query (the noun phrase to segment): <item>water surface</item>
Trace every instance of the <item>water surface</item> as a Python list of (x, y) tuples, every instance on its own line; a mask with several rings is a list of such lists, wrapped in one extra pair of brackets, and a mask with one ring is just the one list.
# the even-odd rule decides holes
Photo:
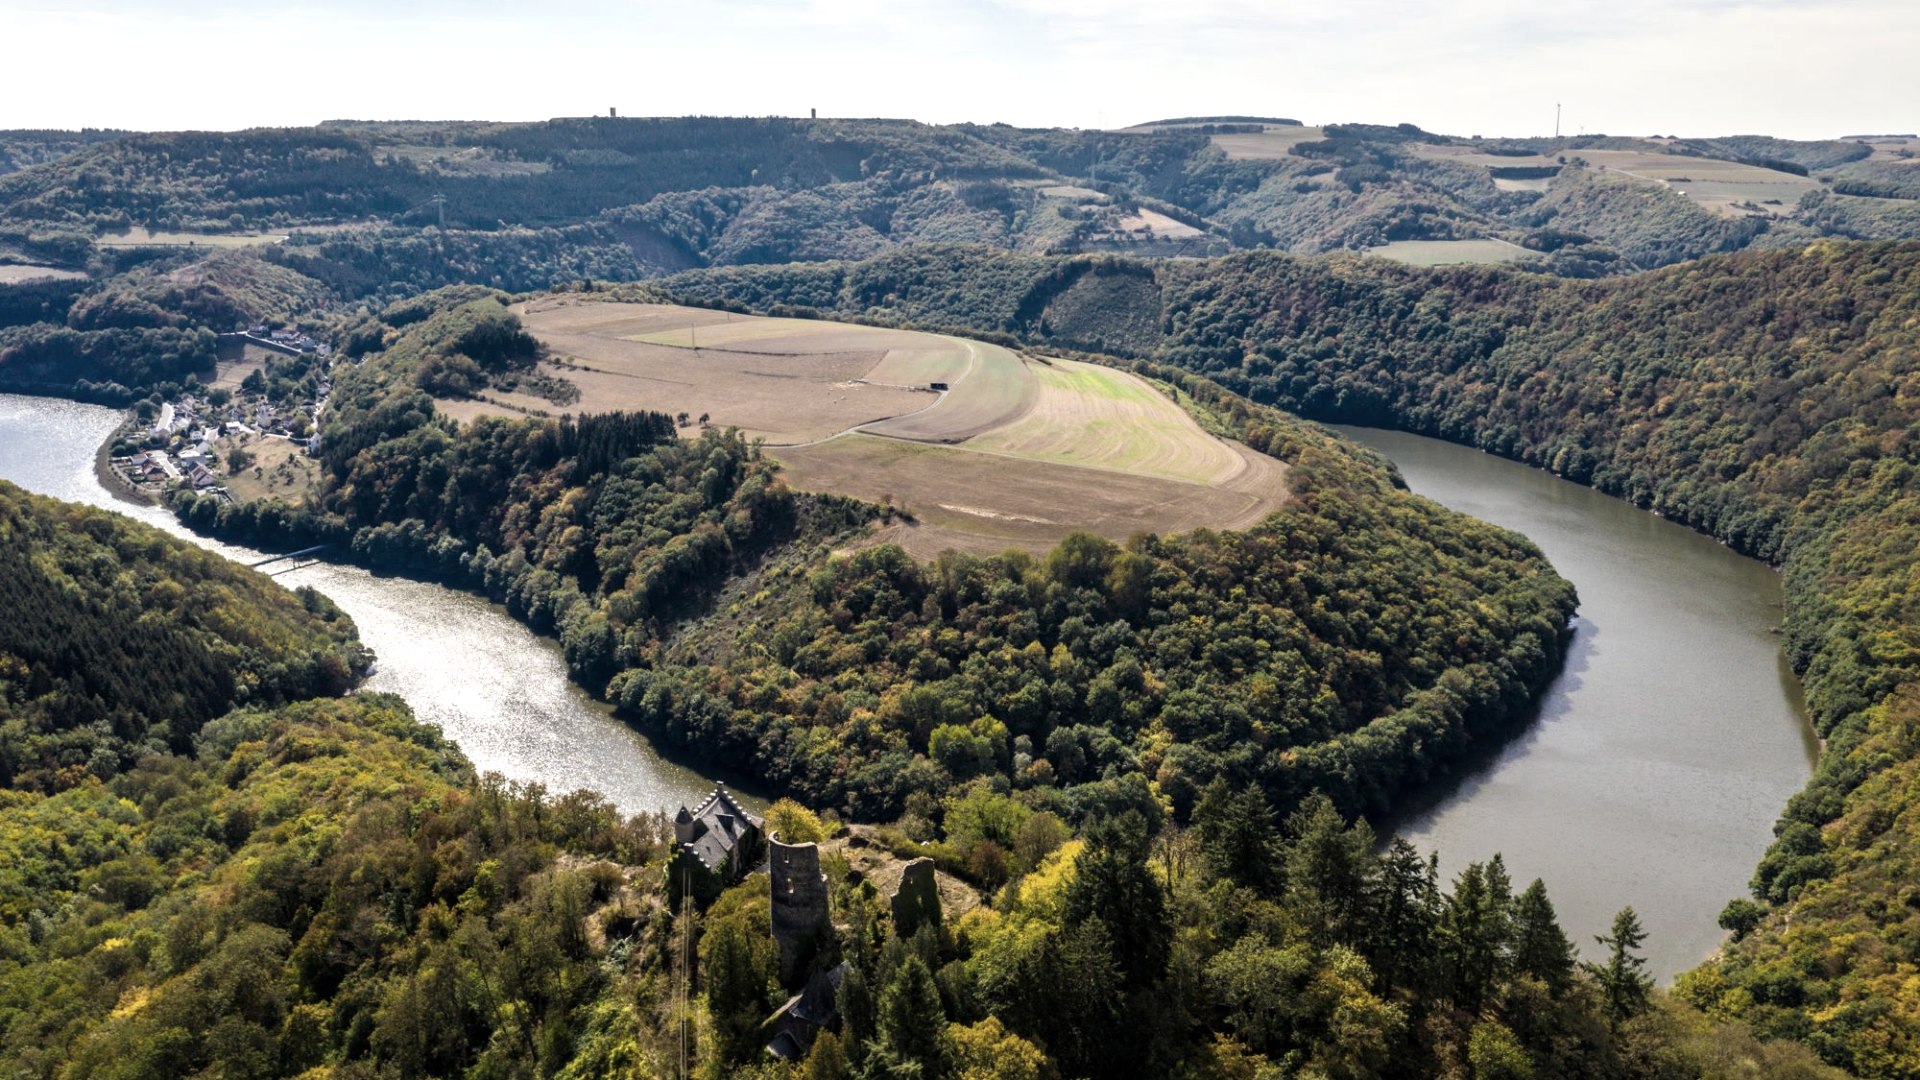
[(1546, 472), (1442, 441), (1376, 429), (1340, 428), (1341, 432), (1384, 453), (1398, 465), (1413, 491), (1454, 509), (1527, 535), (1578, 590), (1580, 607), (1564, 671), (1546, 694), (1537, 720), (1519, 736), (1406, 806), (1390, 826), (1423, 850), (1439, 850), (1443, 876), (1499, 852), (1519, 885), (1542, 876), (1567, 930), (1590, 959), (1615, 910), (1631, 903), (1648, 931), (1647, 954), (1662, 980), (1698, 963), (1719, 944), (1718, 911), (1745, 888), (1781, 809), (1810, 776), (1817, 747), (1775, 631), (1782, 618), (1780, 575), (1698, 533)]
[[(711, 785), (693, 770), (663, 759), (643, 737), (611, 716), (607, 709), (571, 682), (557, 644), (536, 635), (483, 598), (438, 586), (325, 563), (306, 563), (273, 575), (289, 588), (310, 584), (330, 597), (356, 621), (362, 641), (375, 651), (378, 665), (366, 688), (401, 694), (419, 717), (440, 726), (479, 768), (561, 792), (586, 787), (602, 792), (628, 813), (674, 809), (702, 798)], [(265, 554), (199, 537), (184, 528), (163, 508), (122, 500), (102, 486), (93, 469), (96, 450), (123, 418), (116, 410), (53, 399), (0, 394), (0, 477), (35, 492), (125, 513), (241, 562), (264, 560)]]

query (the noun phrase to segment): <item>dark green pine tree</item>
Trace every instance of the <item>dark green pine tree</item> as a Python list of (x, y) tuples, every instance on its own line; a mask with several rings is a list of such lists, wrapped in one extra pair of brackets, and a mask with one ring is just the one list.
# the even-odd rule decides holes
[(1539, 980), (1556, 996), (1562, 995), (1571, 983), (1576, 961), (1575, 949), (1557, 922), (1557, 917), (1543, 882), (1536, 878), (1515, 901), (1512, 914), (1513, 964), (1518, 972)]
[(909, 955), (899, 967), (880, 998), (876, 1053), (894, 1071), (917, 1075), (924, 1080), (939, 1080), (952, 1074), (956, 1066), (956, 1054), (935, 980), (924, 962), (916, 955)]
[(1286, 846), (1284, 903), (1320, 945), (1357, 943), (1364, 935), (1367, 904), (1377, 866), (1371, 852), (1375, 836), (1363, 819), (1349, 826), (1330, 799), (1317, 793), (1307, 798), (1286, 822), (1290, 838)]
[(1605, 1012), (1614, 1028), (1647, 1009), (1653, 979), (1645, 973), (1646, 960), (1635, 953), (1647, 936), (1632, 907), (1628, 906), (1615, 915), (1610, 935), (1596, 936), (1596, 941), (1607, 948), (1606, 962), (1585, 966), (1601, 987)]
[(1476, 1013), (1484, 1006), (1503, 973), (1509, 931), (1504, 868), (1475, 863), (1465, 868), (1455, 880), (1453, 891), (1445, 903), (1440, 950), (1449, 997), (1463, 1010)]
[(1262, 892), (1277, 892), (1282, 883), (1279, 835), (1270, 806), (1257, 788), (1249, 787), (1237, 791), (1223, 777), (1216, 777), (1205, 789), (1194, 810), (1193, 825), (1211, 873)]
[(1148, 865), (1150, 842), (1144, 820), (1137, 811), (1128, 811), (1118, 816), (1096, 821), (1086, 829), (1086, 847), (1077, 859), (1075, 876), (1065, 895), (1064, 920), (1070, 928), (1097, 917), (1104, 923), (1125, 977), (1126, 990), (1138, 990), (1155, 983), (1164, 975), (1171, 950), (1171, 924), (1162, 887)]
[(1360, 944), (1385, 992), (1405, 988), (1419, 990), (1428, 986), (1441, 905), (1437, 883), (1437, 860), (1422, 858), (1409, 842), (1397, 836), (1379, 862), (1370, 905), (1372, 925)]

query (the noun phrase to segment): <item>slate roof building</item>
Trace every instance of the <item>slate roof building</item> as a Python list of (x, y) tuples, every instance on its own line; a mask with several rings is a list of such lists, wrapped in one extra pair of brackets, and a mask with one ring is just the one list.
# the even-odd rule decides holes
[(784, 1061), (798, 1061), (805, 1058), (820, 1030), (837, 1029), (840, 1021), (837, 998), (846, 973), (847, 966), (843, 963), (831, 969), (815, 971), (803, 990), (788, 1000), (768, 1021), (768, 1029), (773, 1033), (765, 1049), (771, 1056)]
[(674, 819), (676, 848), (669, 885), (676, 904), (680, 891), (689, 891), (704, 904), (721, 890), (736, 882), (757, 864), (764, 847), (762, 820), (743, 809), (722, 784), (717, 787), (695, 810), (681, 807)]

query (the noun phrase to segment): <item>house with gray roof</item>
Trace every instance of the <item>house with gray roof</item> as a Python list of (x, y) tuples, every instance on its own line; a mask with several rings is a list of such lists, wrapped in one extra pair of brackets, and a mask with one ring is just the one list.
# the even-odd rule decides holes
[(696, 809), (681, 808), (675, 816), (675, 853), (670, 868), (670, 891), (676, 904), (680, 893), (690, 891), (702, 904), (745, 876), (758, 862), (764, 849), (763, 820), (747, 812), (721, 784)]

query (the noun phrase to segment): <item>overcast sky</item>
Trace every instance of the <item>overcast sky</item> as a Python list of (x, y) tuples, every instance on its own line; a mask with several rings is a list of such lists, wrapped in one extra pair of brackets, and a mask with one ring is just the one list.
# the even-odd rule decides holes
[(1556, 101), (1564, 103), (1563, 131), (1698, 135), (1756, 132), (1803, 138), (1920, 128), (1920, 0), (1343, 0), (955, 0), (716, 0), (710, 3), (554, 2), (545, 14), (526, 0), (338, 0), (297, 5), (221, 0), (101, 0), (49, 3), (0, 0), (0, 128), (85, 126), (166, 129), (310, 124), (328, 118), (525, 120), (619, 110), (623, 114), (902, 116), (926, 120), (1107, 127), (1178, 115), (1258, 114), (1327, 121), (1411, 122), (1448, 134), (1550, 134)]

